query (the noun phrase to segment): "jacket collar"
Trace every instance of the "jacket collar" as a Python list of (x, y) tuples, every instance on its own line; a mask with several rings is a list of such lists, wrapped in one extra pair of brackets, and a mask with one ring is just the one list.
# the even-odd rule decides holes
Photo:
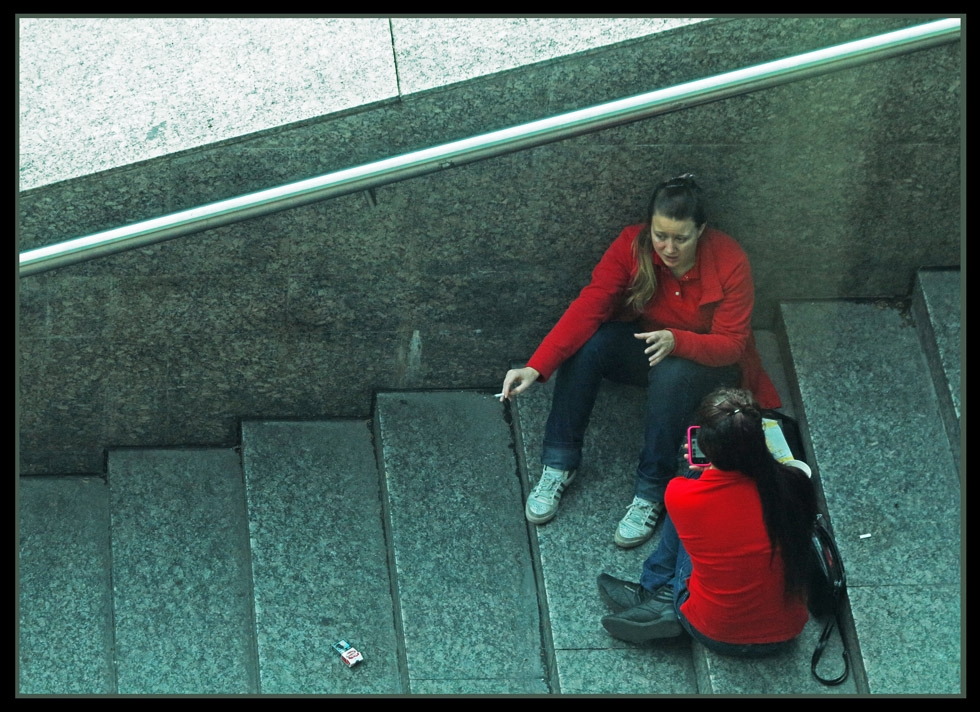
[[(683, 278), (698, 279), (701, 283), (701, 295), (700, 304), (707, 304), (720, 301), (724, 296), (718, 270), (717, 251), (711, 248), (715, 232), (711, 227), (706, 227), (698, 242), (695, 264), (689, 272), (685, 274)], [(653, 259), (656, 266), (669, 272), (669, 268), (664, 263), (658, 254), (654, 250)]]

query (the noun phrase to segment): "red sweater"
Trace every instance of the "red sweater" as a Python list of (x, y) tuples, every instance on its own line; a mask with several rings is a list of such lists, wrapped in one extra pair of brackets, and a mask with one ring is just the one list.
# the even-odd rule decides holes
[(685, 549), (691, 558), (693, 570), (688, 585), (690, 597), (680, 608), (693, 627), (714, 641), (736, 644), (781, 642), (792, 639), (800, 633), (809, 618), (805, 602), (800, 598), (785, 599), (783, 565), (779, 553), (771, 560), (771, 544), (765, 528), (758, 492), (754, 482), (740, 473), (707, 468), (698, 479), (675, 478), (666, 486), (665, 505)]
[[(676, 345), (672, 355), (715, 367), (738, 363), (742, 370), (741, 387), (749, 389), (763, 408), (776, 408), (781, 405), (778, 393), (762, 366), (751, 329), (751, 314), (754, 302), (754, 288), (747, 256), (734, 239), (718, 230), (707, 228), (699, 239), (694, 267), (678, 280), (654, 251), (653, 259), (657, 278), (657, 288), (638, 324), (637, 332), (668, 329), (673, 333)], [(527, 363), (541, 374), (541, 381), (547, 380), (562, 362), (578, 351), (605, 321), (636, 319), (625, 308), (625, 300), (637, 266), (632, 247), (635, 236), (647, 225), (634, 225), (626, 228), (608, 249), (594, 270), (591, 281), (573, 302)]]

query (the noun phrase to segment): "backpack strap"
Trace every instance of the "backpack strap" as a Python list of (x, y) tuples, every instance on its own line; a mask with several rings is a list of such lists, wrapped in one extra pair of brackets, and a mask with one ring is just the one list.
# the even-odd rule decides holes
[(815, 650), (811, 659), (811, 671), (813, 675), (818, 681), (827, 686), (836, 686), (841, 684), (849, 677), (849, 657), (845, 646), (842, 653), (842, 657), (844, 662), (844, 670), (837, 678), (824, 678), (817, 671), (818, 664), (831, 634), (837, 622), (836, 612), (826, 623)]

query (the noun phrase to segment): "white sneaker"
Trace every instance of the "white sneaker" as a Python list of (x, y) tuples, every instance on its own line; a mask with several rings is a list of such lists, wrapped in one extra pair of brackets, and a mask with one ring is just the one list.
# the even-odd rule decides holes
[(652, 536), (655, 526), (664, 507), (663, 502), (652, 502), (635, 496), (623, 519), (619, 523), (614, 539), (615, 544), (623, 548), (632, 548), (645, 542)]
[(536, 524), (546, 523), (556, 515), (561, 494), (565, 487), (575, 478), (576, 470), (566, 471), (544, 466), (541, 478), (530, 494), (526, 502), (525, 513), (527, 520)]

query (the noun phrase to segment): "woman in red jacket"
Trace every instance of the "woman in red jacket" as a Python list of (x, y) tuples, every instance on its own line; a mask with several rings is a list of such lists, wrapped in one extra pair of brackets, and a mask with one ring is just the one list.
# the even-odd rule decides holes
[(747, 256), (731, 237), (707, 226), (705, 199), (692, 174), (687, 174), (661, 183), (652, 194), (646, 223), (627, 227), (605, 253), (585, 287), (523, 368), (510, 370), (504, 378), (502, 398), (509, 399), (558, 371), (542, 452), (543, 474), (526, 502), (526, 519), (540, 525), (555, 517), (562, 491), (573, 479), (580, 464), (583, 439), (602, 379), (646, 386), (647, 392), (644, 446), (640, 454), (632, 500), (615, 533), (614, 542), (625, 549), (649, 540), (662, 508), (665, 486), (677, 470), (677, 455), (692, 414), (703, 397), (721, 385), (740, 385), (752, 390), (764, 407), (776, 408), (781, 404), (755, 350), (751, 327), (754, 290)]
[(808, 619), (805, 594), (809, 561), (810, 534), (817, 511), (816, 493), (810, 479), (801, 470), (776, 462), (767, 446), (760, 409), (748, 391), (736, 389), (721, 389), (707, 397), (698, 412), (699, 444), (712, 463), (699, 476), (673, 478), (666, 489), (666, 515), (659, 545), (646, 561), (638, 584), (601, 574), (598, 579), (600, 595), (617, 613), (603, 617), (602, 624), (612, 636), (633, 642), (676, 636), (685, 631), (711, 649), (724, 654), (759, 655), (775, 652), (801, 632)]

